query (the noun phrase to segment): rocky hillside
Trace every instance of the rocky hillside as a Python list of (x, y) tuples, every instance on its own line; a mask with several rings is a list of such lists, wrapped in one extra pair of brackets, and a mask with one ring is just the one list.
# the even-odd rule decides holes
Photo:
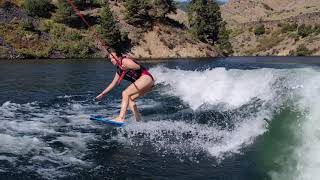
[(123, 13), (125, 9), (123, 5), (118, 3), (117, 5), (112, 6), (113, 10), (117, 17), (118, 17), (121, 29), (129, 33), (129, 37), (132, 41), (134, 45), (130, 53), (132, 56), (144, 58), (162, 58), (197, 57), (212, 57), (219, 56), (218, 50), (210, 45), (194, 40), (188, 33), (186, 28), (187, 24), (187, 15), (185, 12), (178, 9), (176, 13), (168, 15), (168, 20), (165, 24), (161, 23), (154, 25), (152, 30), (146, 32), (142, 32), (142, 29), (138, 28), (126, 23), (125, 18)]
[(320, 12), (320, 4), (319, 0), (231, 0), (226, 4), (222, 6), (222, 14), (224, 19), (231, 23), (243, 23), (263, 20), (264, 21), (281, 20), (306, 14), (311, 14), (316, 12)]
[(229, 29), (231, 29), (231, 41), (234, 48), (234, 55), (320, 55), (320, 0), (231, 0), (221, 7), (223, 17), (228, 23)]
[[(93, 43), (93, 32), (84, 27), (70, 26), (60, 23), (55, 22), (52, 17), (44, 18), (35, 18), (28, 15), (21, 6), (23, 0), (0, 0), (0, 58), (93, 58), (101, 56)], [(168, 58), (191, 57), (214, 57), (220, 55), (218, 48), (209, 45), (193, 39), (187, 32), (186, 24), (187, 18), (185, 12), (177, 9), (177, 13), (169, 14), (166, 22), (154, 24), (152, 28), (147, 30), (127, 24), (124, 16), (125, 8), (122, 3), (115, 1), (110, 1), (110, 6), (119, 21), (120, 31), (127, 32), (132, 46), (128, 54), (134, 57), (141, 58)], [(95, 20), (100, 16), (101, 7), (91, 7), (82, 11), (87, 18)], [(55, 0), (51, 3), (55, 5)]]

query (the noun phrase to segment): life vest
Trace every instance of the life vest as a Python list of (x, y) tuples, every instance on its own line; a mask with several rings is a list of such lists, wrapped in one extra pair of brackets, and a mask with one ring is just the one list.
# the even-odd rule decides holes
[[(135, 70), (129, 69), (125, 70), (121, 69), (120, 65), (117, 65), (117, 74), (121, 77), (119, 78), (122, 78), (133, 83), (134, 82), (141, 77), (142, 74), (147, 74), (144, 72), (148, 72), (147, 69), (134, 60), (133, 61), (140, 66), (140, 69)], [(120, 61), (121, 65), (122, 63), (123, 58), (127, 58), (126, 57), (122, 57)], [(151, 77), (152, 77), (150, 73), (149, 73)], [(120, 80), (119, 82), (121, 82), (121, 79)], [(123, 74), (124, 73), (126, 74)]]

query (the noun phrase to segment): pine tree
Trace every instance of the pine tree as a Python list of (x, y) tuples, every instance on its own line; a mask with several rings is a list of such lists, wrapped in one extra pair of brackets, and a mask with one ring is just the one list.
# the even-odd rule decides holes
[(151, 5), (152, 3), (152, 9), (154, 12), (154, 17), (157, 19), (164, 19), (167, 14), (172, 12), (176, 12), (176, 6), (174, 1), (172, 0), (152, 0)]
[(190, 30), (194, 37), (204, 42), (211, 43), (209, 44), (214, 44), (214, 42), (218, 40), (219, 30), (220, 24), (222, 23), (222, 19), (219, 6), (215, 1), (211, 0), (192, 0), (190, 3), (188, 13), (189, 22), (190, 26)]
[(101, 1), (95, 0), (73, 0), (73, 1), (79, 9), (83, 10), (87, 8), (89, 8), (93, 6), (97, 5), (101, 3), (105, 4), (107, 2), (103, 2), (100, 0)]
[(232, 54), (234, 52), (232, 48), (232, 45), (229, 40), (230, 31), (228, 31), (226, 27), (226, 23), (224, 22), (222, 23), (221, 23), (219, 31), (218, 41), (217, 42), (219, 47), (222, 52), (222, 54), (226, 56)]
[(65, 22), (68, 17), (71, 16), (72, 12), (72, 7), (68, 4), (66, 0), (58, 0), (56, 5), (57, 7), (57, 8), (56, 12), (54, 16), (54, 20), (57, 22)]
[[(67, 4), (67, 0), (58, 0), (56, 5), (57, 7), (56, 13), (54, 17), (54, 20), (57, 22), (63, 23), (67, 23), (70, 19), (71, 16), (75, 16), (75, 12), (73, 11), (72, 7), (68, 2)], [(73, 2), (79, 10), (82, 10), (96, 4), (97, 2), (94, 0), (73, 0)]]
[(109, 46), (113, 48), (118, 49), (120, 48), (122, 42), (122, 38), (121, 33), (117, 24), (116, 18), (114, 17), (113, 13), (110, 8), (108, 3), (106, 3), (105, 7), (102, 8), (102, 10), (100, 20), (100, 25), (98, 25), (97, 29), (98, 31)]
[(149, 0), (126, 0), (125, 4), (126, 10), (127, 8), (126, 19), (129, 24), (143, 26), (150, 26), (151, 18), (149, 15), (148, 10), (150, 10), (150, 7)]
[(155, 20), (164, 20), (166, 15), (169, 13), (177, 11), (176, 10), (176, 5), (174, 1), (175, 0), (126, 0), (125, 2), (125, 6), (127, 10), (126, 17), (127, 22), (130, 24), (134, 25), (147, 27), (147, 28), (151, 26)]
[(188, 16), (190, 27), (190, 31), (194, 38), (198, 39), (203, 42), (208, 43), (213, 45), (217, 43), (221, 50), (224, 55), (227, 55), (233, 53), (232, 46), (229, 40), (229, 32), (227, 31), (226, 24), (222, 19), (219, 5), (213, 0), (191, 0), (191, 1), (188, 7)]

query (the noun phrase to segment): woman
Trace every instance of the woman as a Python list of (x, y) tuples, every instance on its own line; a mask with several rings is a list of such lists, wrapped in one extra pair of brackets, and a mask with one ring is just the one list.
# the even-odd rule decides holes
[(106, 87), (104, 91), (99, 94), (96, 98), (97, 100), (101, 100), (106, 94), (114, 88), (123, 74), (123, 79), (124, 79), (129, 81), (133, 83), (127, 87), (122, 93), (122, 100), (120, 113), (118, 117), (112, 120), (119, 122), (124, 122), (127, 108), (129, 107), (132, 111), (137, 121), (141, 121), (141, 115), (139, 112), (135, 103), (135, 100), (139, 97), (143, 96), (147, 92), (151, 91), (154, 85), (154, 80), (151, 74), (147, 70), (147, 69), (142, 66), (138, 63), (132, 59), (121, 55), (121, 54), (116, 52), (112, 52), (109, 57), (113, 65), (117, 66), (117, 71), (112, 82)]

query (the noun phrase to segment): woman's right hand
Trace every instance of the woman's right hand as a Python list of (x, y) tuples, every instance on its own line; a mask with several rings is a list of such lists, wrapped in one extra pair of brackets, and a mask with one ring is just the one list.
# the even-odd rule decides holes
[(103, 95), (102, 93), (98, 95), (95, 99), (99, 101), (104, 97), (104, 93)]

